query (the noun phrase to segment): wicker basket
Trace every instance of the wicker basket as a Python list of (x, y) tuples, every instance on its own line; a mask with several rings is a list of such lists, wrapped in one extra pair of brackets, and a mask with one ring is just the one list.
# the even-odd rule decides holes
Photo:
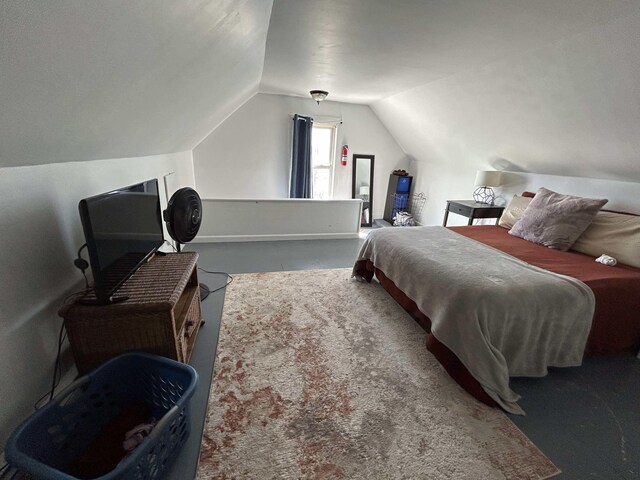
[(196, 263), (198, 256), (195, 252), (184, 252), (154, 257), (144, 265), (119, 289), (118, 294), (129, 297), (126, 301), (110, 305), (92, 306), (76, 303), (64, 306), (58, 314), (63, 317), (78, 370), (83, 373), (91, 370), (110, 358), (129, 351), (143, 351), (183, 362), (188, 361), (201, 321), (200, 298)]

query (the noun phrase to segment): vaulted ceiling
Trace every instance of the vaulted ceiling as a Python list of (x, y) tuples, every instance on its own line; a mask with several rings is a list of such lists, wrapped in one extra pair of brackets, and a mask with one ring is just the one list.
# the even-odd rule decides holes
[(275, 0), (270, 22), (261, 87), (262, 92), (306, 96), (311, 88), (327, 90), (332, 100), (367, 104), (409, 89), (482, 66), (510, 55), (522, 54), (625, 14), (633, 8), (633, 2), (624, 0), (376, 0)]
[[(272, 0), (114, 0), (99, 2), (80, 0), (6, 0), (0, 2), (0, 167), (95, 159), (143, 156), (192, 149), (230, 114), (257, 92), (307, 96), (310, 88), (328, 89), (330, 100), (370, 104), (409, 155), (433, 158), (507, 156), (524, 170), (564, 174), (551, 152), (537, 149), (526, 122), (531, 120), (554, 131), (555, 123), (575, 120), (566, 109), (578, 110), (582, 116), (621, 114), (630, 133), (640, 124), (640, 115), (633, 100), (640, 98), (637, 51), (640, 4), (637, 0)], [(621, 177), (632, 168), (639, 142), (611, 127), (605, 141), (614, 143), (621, 134), (625, 148), (614, 153), (624, 156), (613, 176)], [(581, 162), (585, 152), (565, 147), (592, 139), (601, 126), (583, 119), (585, 129), (551, 146)], [(609, 94), (609, 83), (633, 94), (615, 97), (615, 113), (608, 105), (609, 97), (596, 99), (595, 107), (586, 108), (595, 95)], [(567, 78), (562, 65), (570, 63), (575, 78), (558, 86), (553, 76)], [(591, 148), (588, 176), (602, 176)], [(504, 140), (504, 126), (510, 124), (518, 149)], [(579, 85), (583, 72), (594, 86)], [(458, 134), (464, 127), (470, 135), (461, 142)], [(513, 98), (523, 103), (511, 112)], [(607, 51), (618, 63), (603, 59)], [(615, 69), (609, 82), (606, 67)], [(525, 122), (515, 131), (514, 119)], [(617, 30), (626, 33), (612, 41)], [(546, 61), (556, 70), (546, 71)], [(550, 132), (540, 127), (539, 136)], [(529, 157), (523, 158), (523, 144)]]

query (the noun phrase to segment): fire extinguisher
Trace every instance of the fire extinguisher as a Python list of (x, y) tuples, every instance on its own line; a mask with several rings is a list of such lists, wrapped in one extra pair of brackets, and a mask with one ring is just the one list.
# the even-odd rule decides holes
[(347, 146), (346, 144), (342, 146), (341, 160), (341, 164), (342, 166), (346, 166), (347, 165), (348, 151), (348, 144)]

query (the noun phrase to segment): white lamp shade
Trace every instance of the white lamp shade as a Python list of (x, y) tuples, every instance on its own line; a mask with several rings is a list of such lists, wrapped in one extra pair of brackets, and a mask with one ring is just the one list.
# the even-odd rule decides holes
[(360, 186), (359, 190), (359, 194), (362, 195), (368, 195), (369, 193), (369, 186)]
[(493, 187), (501, 186), (501, 171), (477, 171), (475, 182), (475, 186)]

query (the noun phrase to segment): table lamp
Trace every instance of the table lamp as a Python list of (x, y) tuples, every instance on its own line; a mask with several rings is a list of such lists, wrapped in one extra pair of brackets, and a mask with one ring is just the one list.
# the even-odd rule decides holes
[(474, 185), (478, 187), (474, 192), (473, 197), (476, 202), (480, 203), (494, 205), (495, 195), (493, 189), (490, 187), (497, 187), (501, 185), (501, 172), (497, 171), (477, 171)]

